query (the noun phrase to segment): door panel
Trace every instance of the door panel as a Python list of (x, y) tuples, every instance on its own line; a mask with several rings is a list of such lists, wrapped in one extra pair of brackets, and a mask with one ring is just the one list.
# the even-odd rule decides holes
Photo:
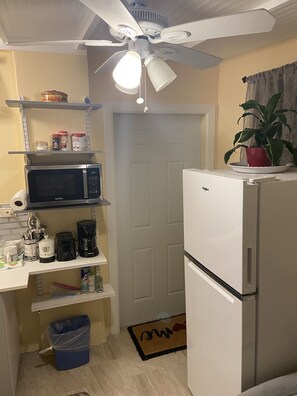
[(191, 170), (184, 170), (184, 213), (185, 235), (185, 250), (204, 266), (236, 290), (241, 294), (247, 294), (254, 293), (256, 288), (256, 249), (257, 227), (257, 186), (248, 184), (243, 180), (219, 175), (214, 172), (210, 173)]
[(134, 324), (156, 319), (165, 314), (173, 315), (185, 312), (183, 250), (182, 170), (187, 167), (199, 167), (200, 153), (201, 115), (181, 115), (116, 114), (114, 118), (116, 169), (116, 180), (119, 270), (120, 290), (120, 313), (122, 326)]
[[(249, 297), (246, 301), (242, 302), (221, 286), (214, 281), (189, 260), (185, 258), (186, 302), (187, 328), (188, 385), (194, 396), (235, 396), (241, 393), (242, 389), (253, 385), (255, 338), (255, 297)], [(242, 327), (247, 323), (247, 328)]]

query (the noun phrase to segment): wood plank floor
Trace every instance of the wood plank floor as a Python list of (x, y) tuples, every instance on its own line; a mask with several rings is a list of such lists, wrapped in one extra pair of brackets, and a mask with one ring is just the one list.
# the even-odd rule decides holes
[(92, 346), (90, 352), (90, 362), (83, 366), (66, 371), (56, 371), (53, 357), (42, 357), (37, 353), (24, 353), (21, 358), (17, 390), (17, 396), (68, 396), (73, 395), (88, 396), (188, 396), (192, 395), (187, 387), (186, 362), (186, 351), (181, 351), (154, 358), (147, 361), (142, 361), (126, 329), (122, 329), (120, 334), (110, 336), (107, 342), (98, 346)]

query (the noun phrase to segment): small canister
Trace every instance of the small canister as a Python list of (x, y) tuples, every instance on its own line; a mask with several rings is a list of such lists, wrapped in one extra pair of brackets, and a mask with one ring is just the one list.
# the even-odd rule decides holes
[(81, 291), (82, 293), (86, 293), (89, 292), (89, 280), (91, 269), (91, 267), (84, 267), (82, 268), (81, 269)]
[(38, 247), (37, 240), (33, 239), (27, 239), (29, 240), (24, 240), (24, 260), (27, 261), (34, 261), (38, 260), (39, 255), (38, 254)]
[(60, 135), (58, 134), (52, 134), (52, 149), (53, 151), (57, 151), (60, 150), (59, 144), (60, 140)]
[(68, 132), (66, 131), (60, 131), (58, 132), (59, 136), (59, 146), (60, 150), (65, 151), (67, 151), (69, 149), (68, 142)]
[(86, 133), (80, 132), (75, 132), (77, 133), (72, 133), (72, 150), (75, 151), (84, 151), (87, 149), (86, 140)]
[(36, 146), (36, 150), (38, 151), (43, 150), (48, 150), (48, 142), (44, 141), (36, 141), (35, 146)]
[(44, 239), (40, 240), (38, 244), (39, 248), (39, 261), (42, 263), (47, 263), (55, 261), (55, 258), (54, 239), (50, 238), (49, 237), (48, 235), (44, 235)]

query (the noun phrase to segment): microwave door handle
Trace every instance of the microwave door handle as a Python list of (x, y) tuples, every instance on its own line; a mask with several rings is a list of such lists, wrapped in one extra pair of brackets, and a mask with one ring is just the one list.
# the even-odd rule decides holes
[(87, 184), (88, 186), (87, 179), (87, 169), (83, 169), (83, 182), (84, 198), (88, 199), (88, 188)]

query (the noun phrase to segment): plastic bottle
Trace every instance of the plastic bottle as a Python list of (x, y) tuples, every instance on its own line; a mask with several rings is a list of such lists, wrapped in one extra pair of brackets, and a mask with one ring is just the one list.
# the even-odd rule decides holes
[(88, 282), (88, 291), (91, 292), (95, 292), (95, 276), (93, 268), (91, 268)]
[(96, 292), (102, 292), (104, 291), (103, 284), (103, 279), (100, 272), (100, 266), (98, 266), (96, 267), (95, 276), (95, 288)]

